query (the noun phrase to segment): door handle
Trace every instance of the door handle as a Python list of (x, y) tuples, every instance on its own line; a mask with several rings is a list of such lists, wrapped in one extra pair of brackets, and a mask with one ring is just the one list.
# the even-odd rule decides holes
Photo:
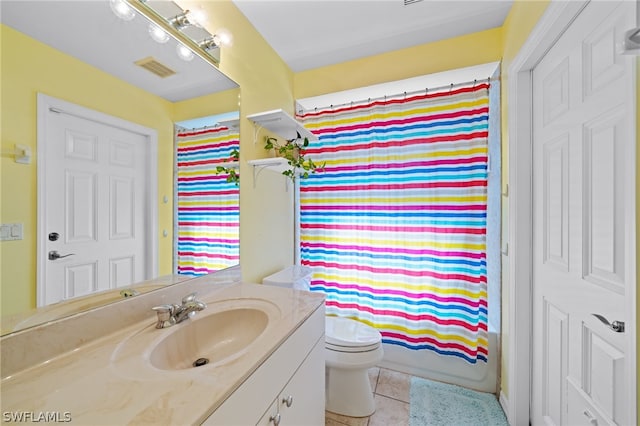
[(596, 317), (598, 319), (605, 325), (613, 331), (619, 333), (623, 333), (625, 330), (625, 322), (619, 321), (614, 321), (611, 323), (603, 316), (598, 314), (592, 313), (592, 315)]
[(60, 255), (58, 252), (58, 251), (53, 250), (48, 253), (48, 259), (51, 260), (55, 260), (75, 255), (76, 254), (72, 253), (64, 255)]

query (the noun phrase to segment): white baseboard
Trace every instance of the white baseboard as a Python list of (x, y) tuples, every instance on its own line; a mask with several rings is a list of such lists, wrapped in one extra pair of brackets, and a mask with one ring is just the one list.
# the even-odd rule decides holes
[(507, 420), (509, 420), (509, 416), (508, 409), (509, 406), (507, 397), (505, 395), (501, 389), (499, 396), (499, 402), (506, 416)]

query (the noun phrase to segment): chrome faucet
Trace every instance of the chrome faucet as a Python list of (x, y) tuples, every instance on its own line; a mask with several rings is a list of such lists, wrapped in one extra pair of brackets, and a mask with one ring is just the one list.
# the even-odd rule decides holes
[(167, 304), (154, 307), (152, 309), (157, 312), (157, 320), (156, 329), (166, 328), (179, 323), (196, 314), (196, 312), (201, 311), (207, 307), (205, 303), (198, 300), (196, 298), (197, 293), (192, 293), (182, 298), (182, 305), (174, 304)]

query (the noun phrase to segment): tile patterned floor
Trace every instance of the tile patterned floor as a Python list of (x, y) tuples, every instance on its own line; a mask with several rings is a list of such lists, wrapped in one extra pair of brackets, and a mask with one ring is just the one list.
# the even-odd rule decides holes
[(376, 411), (371, 417), (357, 418), (343, 416), (333, 413), (327, 411), (325, 417), (326, 419), (325, 426), (384, 426), (395, 425), (400, 426), (409, 424), (409, 407), (410, 375), (382, 368), (374, 367), (369, 370), (369, 377), (375, 400), (376, 406)]

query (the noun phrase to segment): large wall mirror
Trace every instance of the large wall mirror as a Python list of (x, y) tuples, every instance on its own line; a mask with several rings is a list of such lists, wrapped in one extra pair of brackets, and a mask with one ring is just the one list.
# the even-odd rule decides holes
[[(177, 133), (197, 132), (203, 129), (176, 128), (175, 123), (190, 123), (192, 119), (220, 116), (225, 118), (225, 124), (211, 123), (207, 127), (222, 128), (239, 108), (239, 86), (201, 56), (180, 57), (176, 39), (154, 40), (149, 20), (138, 11), (124, 19), (114, 13), (114, 0), (87, 1), (4, 1), (0, 2), (2, 73), (2, 226), (9, 231), (1, 243), (1, 269), (2, 335), (6, 334), (188, 279), (207, 270), (194, 268), (183, 274), (176, 274), (177, 230), (174, 215), (177, 211)], [(116, 132), (115, 143), (107, 156), (113, 162), (128, 163), (131, 157), (119, 132), (123, 129), (154, 142), (149, 153), (134, 154), (149, 164), (140, 178), (148, 186), (135, 186), (136, 178), (119, 174), (103, 189), (90, 177), (92, 166), (76, 174), (67, 172), (57, 161), (67, 161), (69, 156), (94, 158), (92, 139), (90, 130), (69, 131), (64, 123), (60, 148), (43, 147), (43, 136), (60, 124), (44, 117), (51, 113), (72, 121), (78, 118), (76, 111), (89, 111), (100, 119), (107, 116)], [(87, 267), (63, 267), (54, 280), (45, 267), (52, 264), (73, 265), (80, 255), (90, 251), (89, 245), (54, 246), (60, 242), (103, 238), (96, 218), (101, 209), (112, 209), (116, 216), (107, 216), (105, 228), (109, 237), (130, 234), (141, 248), (145, 263), (140, 267), (121, 257)], [(50, 283), (64, 281), (59, 300), (46, 301), (39, 297), (42, 278)], [(63, 211), (60, 229), (48, 229), (50, 219)], [(62, 185), (53, 185), (54, 178), (45, 173), (62, 173)], [(98, 201), (103, 194), (111, 199), (111, 204)], [(228, 208), (235, 201), (227, 197), (224, 202)], [(120, 285), (128, 277), (135, 277), (130, 284)], [(178, 8), (174, 2), (154, 2)], [(136, 202), (143, 197), (148, 204), (126, 204)], [(142, 216), (131, 219), (131, 211), (139, 212)], [(71, 194), (65, 184), (79, 191)], [(107, 286), (95, 284), (104, 279)]]

